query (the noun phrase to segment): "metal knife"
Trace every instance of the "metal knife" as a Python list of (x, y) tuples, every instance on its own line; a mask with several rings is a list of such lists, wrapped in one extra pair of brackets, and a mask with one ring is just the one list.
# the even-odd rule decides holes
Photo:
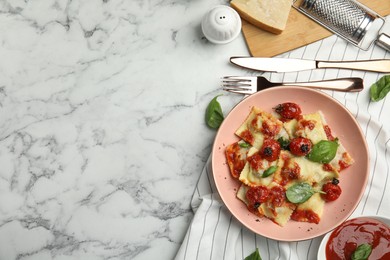
[(333, 68), (348, 69), (370, 71), (377, 72), (390, 73), (390, 59), (365, 60), (353, 61), (331, 61), (309, 60), (302, 59), (284, 58), (274, 58), (252, 57), (231, 57), (230, 62), (234, 64), (242, 67), (260, 71), (279, 72), (289, 72), (307, 70), (325, 68)]

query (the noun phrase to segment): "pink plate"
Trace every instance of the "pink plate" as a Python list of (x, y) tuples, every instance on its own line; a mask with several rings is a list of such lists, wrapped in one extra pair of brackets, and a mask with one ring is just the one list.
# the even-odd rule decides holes
[[(214, 142), (212, 154), (212, 169), (217, 189), (223, 201), (232, 214), (245, 226), (257, 234), (273, 239), (283, 241), (297, 241), (309, 239), (325, 234), (346, 220), (352, 213), (358, 204), (363, 194), (369, 176), (369, 164), (368, 147), (363, 134), (356, 120), (342, 104), (320, 91), (299, 87), (274, 87), (254, 94), (246, 98), (232, 109), (221, 125)], [(271, 112), (273, 107), (283, 102), (293, 102), (299, 104), (304, 114), (310, 113), (320, 110), (324, 113), (327, 122), (331, 128), (333, 135), (338, 137), (341, 142), (349, 152), (356, 162), (341, 173), (340, 182), (342, 193), (338, 200), (325, 204), (323, 215), (319, 224), (298, 222), (290, 220), (283, 228), (265, 218), (260, 218), (248, 211), (245, 204), (236, 198), (236, 192), (240, 185), (239, 181), (231, 177), (225, 156), (225, 150), (226, 146), (240, 139), (233, 133), (243, 122), (254, 105), (266, 111)]]

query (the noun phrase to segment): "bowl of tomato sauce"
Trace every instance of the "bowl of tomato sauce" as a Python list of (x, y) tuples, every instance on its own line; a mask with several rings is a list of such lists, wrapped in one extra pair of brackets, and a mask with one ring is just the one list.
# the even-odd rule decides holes
[(363, 216), (350, 219), (342, 223), (331, 232), (327, 233), (324, 237), (320, 245), (317, 257), (318, 260), (359, 259), (376, 259), (390, 259), (390, 218), (382, 216)]

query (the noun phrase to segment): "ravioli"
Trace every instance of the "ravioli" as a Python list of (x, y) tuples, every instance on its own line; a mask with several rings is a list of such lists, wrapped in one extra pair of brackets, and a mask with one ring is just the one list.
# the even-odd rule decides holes
[(266, 177), (262, 177), (264, 173), (268, 168), (277, 164), (276, 160), (275, 162), (270, 162), (265, 159), (262, 159), (259, 154), (259, 150), (253, 147), (248, 151), (247, 160), (245, 165), (238, 179), (243, 183), (249, 186), (257, 186), (261, 185), (266, 186), (270, 184), (273, 180), (273, 176)]
[(311, 114), (303, 115), (297, 122), (295, 129), (295, 136), (305, 137), (306, 138), (310, 139), (313, 144), (315, 144), (322, 140), (327, 140), (327, 136), (322, 121), (323, 116), (322, 118), (321, 112), (317, 112)]
[(250, 113), (245, 120), (241, 126), (236, 130), (235, 134), (253, 146), (258, 149), (262, 146), (264, 139), (268, 137), (275, 137), (279, 134), (282, 129), (283, 123), (273, 115), (262, 110), (256, 107), (252, 107)]
[[(272, 195), (268, 200), (260, 205), (254, 213), (258, 216), (262, 216), (266, 217), (270, 219), (278, 225), (283, 226), (287, 223), (290, 218), (296, 207), (294, 204), (290, 203), (284, 199), (279, 202), (281, 203), (274, 204)], [(242, 184), (239, 189), (236, 195), (238, 199), (244, 202), (248, 207), (249, 203), (246, 197), (246, 193), (251, 188), (243, 184)], [(270, 190), (280, 188), (284, 190), (281, 186), (274, 182), (271, 182), (269, 186)]]
[(294, 212), (292, 213), (291, 218), (293, 220), (301, 222), (308, 222), (317, 224), (319, 223), (322, 216), (325, 202), (321, 197), (319, 193), (315, 193), (314, 195), (310, 197), (307, 201), (303, 203), (298, 205)]
[(288, 135), (289, 139), (292, 139), (296, 137), (295, 134), (298, 121), (295, 118), (284, 123), (283, 126), (284, 129)]
[(241, 184), (236, 194), (236, 197), (246, 204), (247, 205), (249, 204), (246, 198), (246, 193), (249, 188), (249, 187), (243, 184)]
[(325, 168), (322, 164), (314, 162), (308, 160), (304, 157), (295, 156), (287, 151), (281, 151), (280, 157), (278, 165), (278, 169), (275, 174), (274, 179), (277, 183), (287, 188), (295, 183), (304, 181), (312, 185), (326, 182), (335, 178), (339, 177), (338, 171), (334, 169), (329, 169)]
[[(284, 226), (289, 220), (297, 205), (288, 202), (285, 198), (285, 189), (281, 186), (274, 182), (272, 182), (269, 186), (270, 191), (271, 195), (268, 201), (260, 205), (259, 210), (260, 215), (263, 215), (279, 225)], [(279, 190), (283, 195), (282, 199), (275, 203), (272, 193), (273, 190)]]
[(247, 151), (248, 153), (249, 148), (244, 141), (241, 140), (237, 142), (229, 145), (228, 145), (225, 151), (225, 156), (226, 154), (227, 161), (231, 174), (234, 178), (239, 178), (240, 174), (246, 163)]
[[(226, 158), (232, 177), (241, 183), (236, 195), (237, 199), (241, 200), (251, 212), (259, 216), (264, 216), (282, 227), (290, 220), (318, 224), (321, 220), (326, 202), (320, 193), (315, 193), (307, 200), (301, 203), (291, 203), (286, 196), (286, 190), (298, 183), (303, 182), (308, 183), (315, 191), (320, 191), (324, 185), (333, 182), (337, 185), (340, 172), (352, 165), (354, 161), (339, 139), (336, 155), (330, 162), (324, 164), (311, 161), (305, 156), (296, 156), (303, 154), (290, 152), (288, 147), (280, 145), (280, 153), (270, 161), (267, 155), (262, 154), (270, 139), (281, 141), (282, 139), (290, 141), (300, 136), (313, 145), (323, 140), (332, 141), (336, 139), (322, 112), (318, 111), (313, 113), (300, 115), (294, 119), (285, 120), (271, 113), (264, 111), (257, 107), (252, 107), (250, 112), (235, 133), (241, 140), (226, 147)], [(252, 194), (259, 189), (265, 191), (266, 197), (260, 201), (253, 201), (257, 198)]]
[[(339, 140), (339, 146), (335, 157), (329, 164), (330, 167), (335, 170), (339, 172), (347, 168), (353, 164), (354, 162), (353, 158), (351, 156), (341, 142)], [(321, 113), (322, 118), (322, 122), (324, 126), (324, 129), (326, 133), (328, 141), (329, 140), (334, 140), (335, 138), (330, 127), (327, 123), (323, 114)]]

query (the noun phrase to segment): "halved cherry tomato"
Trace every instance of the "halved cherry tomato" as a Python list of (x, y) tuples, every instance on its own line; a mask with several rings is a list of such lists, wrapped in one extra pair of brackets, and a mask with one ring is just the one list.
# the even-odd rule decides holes
[(280, 114), (283, 119), (292, 119), (296, 118), (297, 119), (301, 114), (301, 108), (295, 103), (290, 102), (286, 102), (278, 105), (273, 109), (279, 114)]
[(269, 191), (265, 186), (255, 186), (257, 187), (253, 187), (249, 188), (246, 194), (246, 197), (249, 203), (248, 206), (248, 208), (252, 210), (257, 209), (260, 205), (262, 203), (268, 201)]
[(270, 162), (277, 160), (279, 156), (281, 148), (279, 142), (273, 139), (265, 139), (261, 148), (260, 153), (263, 158)]
[(331, 182), (327, 182), (329, 183), (324, 184), (321, 190), (327, 194), (321, 194), (322, 198), (326, 201), (333, 201), (337, 199), (338, 199), (341, 194), (342, 191), (339, 185), (337, 185)]
[(289, 146), (291, 153), (297, 156), (304, 156), (308, 154), (311, 151), (312, 145), (311, 141), (309, 139), (302, 137), (299, 137), (292, 139)]

